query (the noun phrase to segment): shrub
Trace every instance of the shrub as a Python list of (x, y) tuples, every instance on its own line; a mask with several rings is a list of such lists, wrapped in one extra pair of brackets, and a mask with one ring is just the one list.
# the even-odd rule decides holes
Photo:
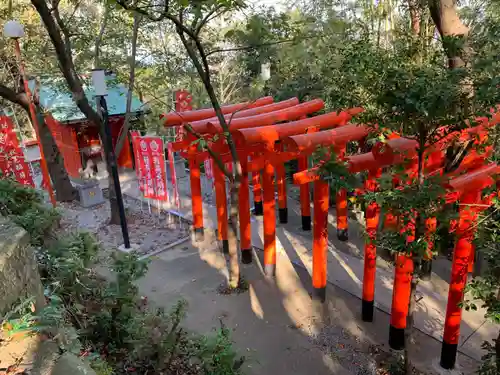
[(21, 184), (9, 178), (0, 178), (0, 214), (9, 218), (14, 222), (26, 230), (30, 235), (31, 243), (36, 246), (40, 246), (55, 224), (60, 218), (59, 213), (54, 209), (44, 204), (42, 196), (35, 189)]

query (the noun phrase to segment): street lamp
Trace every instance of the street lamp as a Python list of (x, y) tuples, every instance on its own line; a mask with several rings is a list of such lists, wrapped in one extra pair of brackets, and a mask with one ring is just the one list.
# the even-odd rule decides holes
[(261, 78), (264, 82), (269, 80), (271, 78), (270, 63), (271, 62), (266, 62), (261, 64)]
[(18, 63), (21, 76), (23, 80), (25, 92), (28, 98), (30, 115), (33, 126), (34, 127), (41, 158), (40, 163), (44, 182), (52, 204), (55, 208), (56, 202), (46, 161), (43, 148), (40, 139), (40, 131), (36, 111), (31, 92), (29, 88), (28, 81), (25, 73), (25, 69), (21, 54), (19, 39), (25, 35), (23, 25), (16, 20), (11, 20), (5, 23), (3, 32), (5, 37), (11, 38), (14, 42), (15, 48), (15, 53)]
[(107, 96), (107, 89), (104, 69), (94, 69), (92, 72), (92, 82), (95, 92), (96, 105), (97, 111), (102, 120), (102, 125), (99, 129), (105, 152), (106, 162), (112, 175), (113, 181), (119, 213), (122, 233), (125, 249), (129, 250), (131, 248), (125, 212), (118, 171), (116, 157), (112, 143), (112, 138), (109, 126), (109, 115), (105, 96)]

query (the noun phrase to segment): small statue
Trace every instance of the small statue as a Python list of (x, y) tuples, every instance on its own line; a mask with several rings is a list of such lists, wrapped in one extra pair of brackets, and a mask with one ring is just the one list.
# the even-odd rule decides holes
[(92, 159), (89, 159), (86, 164), (87, 164), (85, 169), (79, 168), (79, 174), (81, 179), (87, 182), (93, 182), (97, 181), (97, 168)]

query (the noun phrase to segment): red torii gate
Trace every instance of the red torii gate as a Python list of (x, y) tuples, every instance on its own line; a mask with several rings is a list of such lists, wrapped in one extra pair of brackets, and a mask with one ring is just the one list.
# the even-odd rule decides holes
[(448, 188), (454, 192), (447, 200), (448, 202), (458, 200), (460, 204), (458, 225), (456, 231), (456, 241), (453, 255), (451, 276), (449, 290), (444, 329), (440, 365), (446, 369), (452, 369), (455, 365), (460, 335), (460, 329), (462, 310), (461, 303), (463, 299), (467, 278), (468, 269), (473, 253), (474, 230), (479, 212), (490, 206), (493, 196), (499, 193), (494, 193), (484, 197), (480, 196), (482, 191), (496, 183), (496, 177), (500, 172), (500, 167), (495, 162), (471, 172), (449, 180)]
[[(333, 146), (338, 157), (342, 159), (345, 155), (345, 147), (348, 142), (355, 141), (362, 141), (369, 133), (370, 129), (363, 125), (351, 124), (326, 132), (319, 132), (312, 134), (306, 134), (299, 136), (291, 137), (285, 141), (289, 150), (294, 150), (298, 152), (312, 153), (318, 146)], [(348, 216), (347, 191), (341, 188), (336, 195), (337, 234), (337, 238), (342, 241), (348, 240), (348, 223), (347, 214)]]
[[(188, 151), (185, 155), (187, 157), (190, 169), (190, 180), (192, 199), (193, 227), (194, 227), (195, 239), (199, 241), (203, 239), (203, 218), (201, 188), (201, 177), (199, 165), (195, 160), (197, 154), (196, 145), (192, 145), (192, 142), (197, 139), (189, 133), (184, 139), (172, 144), (173, 151)], [(234, 105), (224, 106), (221, 108), (223, 113), (232, 113), (235, 111), (240, 111), (234, 116), (264, 114), (268, 111), (273, 111), (277, 108), (285, 108), (299, 101), (295, 98), (282, 102), (272, 104), (272, 97), (266, 97), (251, 103), (243, 103)], [(204, 109), (202, 110), (188, 111), (180, 113), (170, 113), (162, 117), (165, 118), (165, 126), (177, 126), (195, 121), (199, 123), (209, 124), (201, 120), (211, 118), (215, 115), (214, 109)], [(283, 117), (286, 113), (281, 112)]]
[[(192, 146), (190, 141), (181, 140), (172, 144), (172, 150), (175, 152), (187, 149), (187, 157), (190, 169), (190, 180), (192, 204), (193, 226), (193, 230), (196, 241), (202, 241), (204, 237), (203, 214), (201, 188), (201, 177), (199, 165), (193, 161), (196, 154), (196, 146)], [(162, 115), (166, 127), (173, 127), (204, 119), (213, 117), (215, 114), (215, 109), (206, 109), (187, 111), (180, 113), (175, 112)], [(267, 105), (273, 102), (273, 97), (265, 97), (258, 99), (254, 102), (241, 103), (227, 106), (221, 106), (222, 114), (232, 113), (246, 108), (250, 109)]]
[[(466, 228), (459, 234), (454, 258), (461, 259), (453, 263), (452, 275), (445, 327), (441, 364), (445, 368), (453, 368), (455, 362), (461, 316), (459, 304), (462, 298), (466, 279), (467, 268), (470, 263), (472, 238), (470, 231), (471, 223), (462, 217), (470, 217), (471, 209), (461, 210), (460, 217)], [(321, 299), (325, 295), (322, 289), (326, 284), (326, 255), (327, 241), (326, 224), (328, 208), (328, 184), (319, 178), (317, 168), (294, 174), (295, 183), (302, 184), (314, 181), (315, 187), (315, 227), (313, 247), (313, 286), (316, 295)], [(390, 346), (395, 349), (401, 349), (404, 344), (404, 329), (406, 325), (406, 316), (408, 312), (409, 290), (413, 265), (410, 257), (402, 255), (397, 258), (391, 318)], [(395, 160), (400, 163), (407, 161), (409, 150), (411, 155), (416, 145), (413, 141), (405, 139), (393, 139), (389, 148), (391, 157), (377, 160), (375, 156), (381, 150), (387, 150), (387, 144), (377, 147), (370, 153), (348, 157), (349, 168), (352, 173), (368, 170), (369, 174), (365, 184), (366, 191), (376, 189), (375, 179), (383, 166), (392, 164)], [(466, 204), (477, 204), (480, 199), (480, 192), (484, 187), (492, 185), (495, 181), (492, 176), (500, 172), (500, 167), (494, 163), (452, 179), (448, 186), (456, 192), (448, 196), (448, 202), (456, 200), (458, 195), (463, 195), (462, 201)], [(376, 250), (371, 240), (365, 246), (365, 262), (363, 282), (362, 315), (364, 321), (373, 321), (373, 315), (376, 257)], [(371, 204), (366, 209), (366, 223), (369, 239), (373, 239), (376, 233), (379, 213), (376, 204)], [(476, 168), (485, 162), (485, 154), (472, 153), (464, 160), (465, 166), (460, 169), (462, 173), (467, 167)], [(426, 172), (433, 173), (438, 169), (435, 158), (440, 156), (434, 155), (433, 165), (427, 166)], [(491, 200), (491, 196), (482, 201), (484, 210), (484, 203)], [(466, 132), (466, 137), (472, 133), (476, 130)], [(316, 134), (316, 139), (324, 139)], [(322, 144), (327, 145), (328, 141), (324, 140)], [(391, 152), (398, 148), (399, 153)], [(472, 215), (477, 215), (476, 209)], [(453, 281), (458, 277), (459, 281)]]
[[(313, 118), (277, 125), (263, 126), (243, 120), (231, 131), (238, 146), (239, 155), (244, 155), (244, 165), (249, 155), (254, 157), (247, 167), (247, 171), (265, 170), (263, 178), (265, 207), (264, 226), (264, 253), (266, 274), (274, 274), (276, 260), (275, 243), (275, 205), (273, 184), (274, 168), (293, 158), (304, 158), (318, 146), (334, 146), (335, 151), (343, 151), (347, 142), (362, 139), (367, 136), (368, 129), (361, 125), (344, 125), (348, 120), (334, 125), (344, 127), (322, 132), (321, 115)], [(460, 311), (456, 301), (461, 300), (465, 283), (463, 268), (470, 264), (470, 210), (460, 212), (462, 227), (456, 230), (462, 242), (457, 241), (452, 274), (460, 274), (462, 278), (450, 287), (441, 364), (444, 368), (453, 368), (458, 340)], [(327, 246), (328, 184), (317, 176), (318, 167), (296, 173), (293, 180), (298, 184), (314, 183), (314, 213), (313, 276), (314, 298), (325, 299)], [(383, 166), (410, 161), (407, 168), (412, 169), (411, 160), (415, 155), (416, 142), (403, 138), (395, 138), (381, 146), (377, 146), (369, 153), (347, 157), (349, 169), (352, 173), (368, 170), (369, 174), (365, 184), (365, 190), (376, 190), (375, 179)], [(456, 192), (447, 196), (449, 202), (460, 198), (463, 203), (468, 205), (479, 202), (481, 189), (496, 182), (492, 176), (500, 172), (498, 165), (492, 164), (481, 167), (486, 156), (473, 151), (463, 162), (462, 166), (452, 176), (474, 168), (478, 169), (452, 179), (447, 187)], [(402, 262), (403, 267), (396, 267), (394, 295), (402, 297), (392, 299), (391, 330), (400, 332), (405, 327), (408, 301), (404, 284), (409, 285), (410, 265), (407, 256), (399, 256), (397, 262)], [(369, 240), (365, 249), (365, 267), (363, 281), (363, 297), (362, 302), (363, 320), (373, 320), (373, 309), (376, 253), (374, 244)], [(440, 173), (443, 158), (442, 151), (437, 147), (429, 151), (429, 161), (426, 165), (425, 174)], [(374, 238), (379, 217), (378, 207), (374, 203), (366, 208), (367, 229), (370, 239)], [(205, 134), (216, 134), (222, 132), (215, 119), (194, 125)], [(460, 137), (478, 135), (482, 138), (484, 133), (481, 127), (466, 130)], [(230, 161), (227, 148), (221, 141), (216, 141), (218, 149), (223, 155), (223, 161)], [(242, 250), (244, 233), (248, 233), (249, 247), (249, 214), (248, 225), (242, 233)], [(404, 327), (393, 326), (393, 322), (404, 320)], [(391, 332), (392, 346), (396, 346), (398, 339)], [(288, 111), (288, 115), (301, 117), (296, 110)], [(267, 118), (275, 119), (279, 117), (272, 111)], [(265, 113), (264, 109), (256, 117)], [(194, 160), (199, 162), (200, 155)], [(248, 185), (246, 199), (248, 203)], [(406, 303), (397, 303), (406, 299)], [(306, 126), (312, 123), (316, 126)], [(242, 218), (240, 211), (240, 226)]]
[[(358, 108), (338, 113), (330, 113), (279, 125), (248, 129), (243, 129), (234, 133), (236, 144), (248, 148), (261, 146), (263, 154), (258, 158), (254, 158), (248, 165), (249, 171), (255, 172), (263, 169), (264, 221), (264, 255), (265, 271), (268, 276), (274, 275), (276, 262), (276, 229), (274, 189), (273, 180), (275, 169), (282, 167), (284, 162), (300, 157), (307, 157), (306, 151), (301, 155), (298, 151), (283, 152), (281, 147), (276, 151), (276, 142), (285, 139), (290, 135), (303, 133), (308, 130), (325, 128), (343, 125), (352, 118), (352, 114), (360, 113)], [(302, 200), (302, 217), (310, 212), (309, 204), (305, 205)]]
[[(453, 178), (446, 187), (453, 191), (447, 198), (448, 202), (456, 201), (458, 196), (463, 205), (460, 211), (460, 217), (453, 261), (441, 356), (441, 366), (446, 369), (454, 368), (457, 353), (461, 318), (460, 302), (462, 301), (472, 249), (473, 230), (478, 211), (470, 206), (485, 209), (491, 201), (491, 195), (483, 199), (479, 196), (483, 189), (496, 183), (493, 176), (500, 173), (500, 166), (493, 163), (466, 174)], [(294, 174), (294, 183), (299, 184), (314, 182), (315, 195), (314, 206), (313, 278), (314, 297), (324, 301), (326, 282), (327, 247), (328, 183), (320, 179), (317, 166), (316, 168)], [(389, 341), (391, 348), (398, 350), (404, 348), (404, 332), (410, 294), (411, 273), (413, 272), (413, 263), (410, 256), (399, 255), (396, 262)], [(373, 321), (373, 315), (376, 263), (376, 248), (370, 240), (365, 247), (365, 261), (363, 281), (362, 308), (362, 316), (364, 321)], [(366, 190), (371, 190), (377, 188), (373, 184), (373, 178), (379, 173), (381, 165), (368, 153), (349, 157), (349, 167), (352, 172), (369, 170), (369, 177), (365, 183)], [(366, 221), (369, 238), (373, 239), (377, 229), (379, 212), (376, 204), (371, 204), (366, 209)]]
[[(164, 125), (168, 127), (173, 126), (178, 126), (183, 124), (210, 118), (215, 116), (215, 110), (211, 107), (206, 109), (195, 110), (180, 112), (172, 112), (160, 115), (160, 118), (164, 120)], [(259, 107), (273, 103), (273, 98), (270, 96), (266, 97), (260, 98), (253, 102), (248, 102), (222, 106), (221, 110), (223, 114), (233, 113), (237, 111)]]
[[(320, 110), (323, 108), (324, 104), (322, 100), (314, 100), (304, 103), (278, 110), (253, 116), (233, 119), (230, 124), (230, 131), (233, 135), (237, 130), (291, 120), (302, 117)], [(243, 250), (249, 250), (244, 252), (242, 256), (242, 260), (245, 264), (251, 262), (250, 225), (250, 216), (245, 213), (249, 211), (248, 192), (248, 172), (246, 166), (248, 156), (257, 154), (251, 150), (239, 147), (238, 154), (242, 168), (242, 179), (240, 182), (240, 194), (239, 198), (240, 204), (239, 210), (243, 213), (243, 220), (240, 220), (240, 229), (241, 233), (248, 233), (248, 241), (244, 238), (241, 245)], [(227, 252), (229, 245), (227, 239), (227, 208), (225, 186), (223, 179), (222, 173), (216, 166), (214, 169), (216, 193), (216, 197), (218, 224), (218, 234), (219, 238), (222, 242), (224, 251)], [(217, 121), (209, 122), (205, 120), (190, 124), (195, 132), (209, 136), (222, 133), (222, 129)], [(228, 146), (224, 143), (224, 139), (221, 136), (216, 142), (212, 144), (220, 158), (225, 162), (232, 162), (232, 158), (230, 154)], [(198, 164), (208, 157), (208, 152), (198, 154), (195, 158)], [(191, 142), (189, 137), (183, 141), (184, 145)]]

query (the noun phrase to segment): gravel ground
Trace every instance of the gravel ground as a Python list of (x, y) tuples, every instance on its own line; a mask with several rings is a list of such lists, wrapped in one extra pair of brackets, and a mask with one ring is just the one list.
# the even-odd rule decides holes
[(322, 351), (330, 356), (355, 375), (376, 375), (378, 370), (378, 365), (375, 359), (371, 353), (371, 348), (367, 343), (363, 343), (359, 338), (351, 334), (340, 326), (334, 325), (329, 325), (323, 327), (318, 333), (311, 333), (310, 338), (311, 343), (318, 347)]
[[(138, 246), (137, 252), (142, 255), (148, 255), (159, 251), (166, 246), (183, 238), (189, 237), (189, 224), (173, 215), (163, 212), (159, 213), (155, 212), (150, 213), (146, 204), (125, 196), (125, 205), (129, 234), (131, 243)], [(123, 243), (123, 239), (120, 225), (109, 225), (109, 219), (110, 215), (108, 202), (91, 208), (83, 208), (77, 203), (62, 203), (58, 205), (62, 213), (61, 225), (63, 230), (68, 231), (86, 230), (95, 234), (105, 250), (115, 249)]]

